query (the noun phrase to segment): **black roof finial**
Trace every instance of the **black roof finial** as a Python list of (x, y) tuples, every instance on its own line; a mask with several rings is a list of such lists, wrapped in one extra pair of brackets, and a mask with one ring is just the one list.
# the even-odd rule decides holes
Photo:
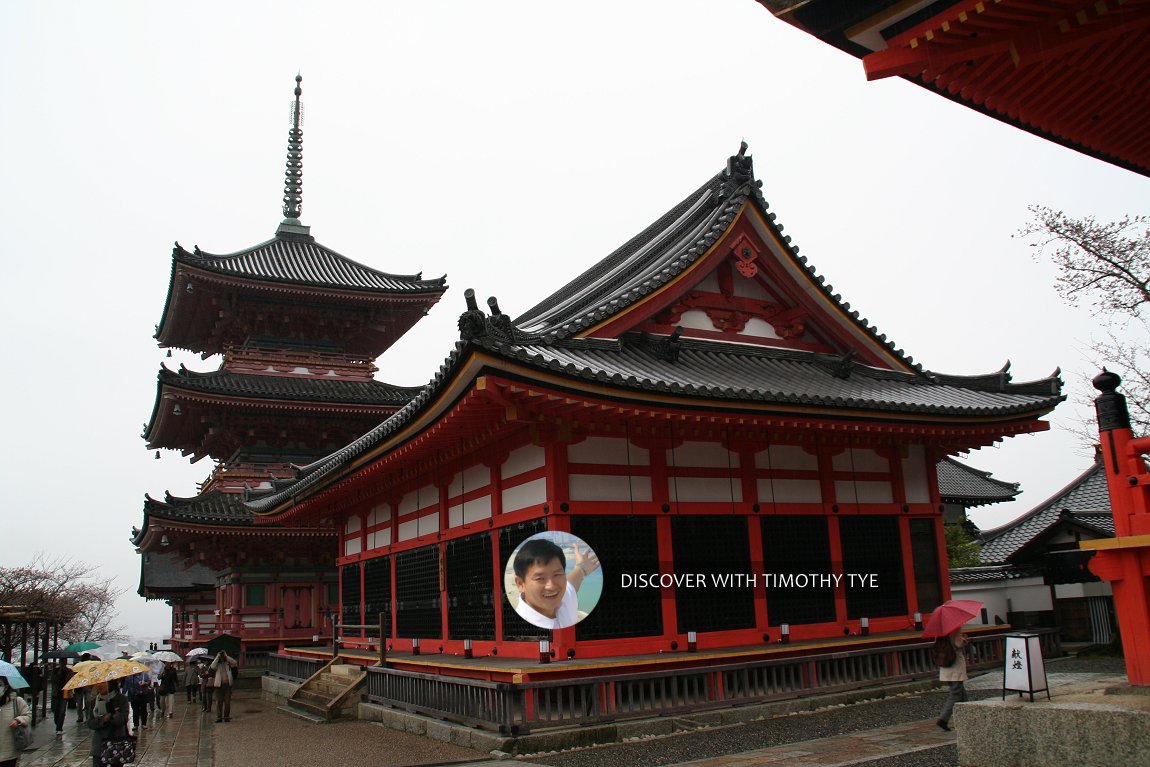
[(302, 76), (297, 74), (294, 92), (295, 98), (291, 108), (291, 127), (289, 131), (283, 209), (285, 219), (299, 219), (302, 211), (302, 126), (303, 122), (302, 105), (300, 101)]

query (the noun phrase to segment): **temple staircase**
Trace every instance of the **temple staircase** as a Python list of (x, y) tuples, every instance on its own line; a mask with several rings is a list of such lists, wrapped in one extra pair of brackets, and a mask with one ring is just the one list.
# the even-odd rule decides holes
[(337, 657), (301, 684), (283, 706), (279, 707), (280, 711), (314, 722), (327, 722), (342, 718), (356, 718), (356, 712), (359, 702), (359, 690), (366, 684), (367, 672), (361, 666), (344, 663)]

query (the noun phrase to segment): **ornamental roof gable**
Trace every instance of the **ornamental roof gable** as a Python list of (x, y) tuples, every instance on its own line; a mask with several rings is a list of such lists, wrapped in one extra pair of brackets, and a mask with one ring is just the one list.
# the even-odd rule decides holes
[(512, 322), (516, 328), (545, 342), (577, 338), (616, 338), (633, 330), (668, 336), (678, 328), (681, 336), (852, 356), (870, 366), (906, 371), (921, 369), (847, 303), (799, 253), (768, 206), (744, 143), (739, 153), (729, 159), (726, 167), (635, 237)]

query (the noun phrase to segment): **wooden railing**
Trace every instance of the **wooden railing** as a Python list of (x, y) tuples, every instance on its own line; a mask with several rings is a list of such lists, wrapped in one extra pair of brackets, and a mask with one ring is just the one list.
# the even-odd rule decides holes
[[(641, 673), (510, 684), (369, 666), (366, 699), (372, 702), (512, 735), (549, 727), (568, 726), (650, 716), (676, 714), (928, 678), (937, 674), (930, 641), (910, 644), (754, 662)], [(989, 668), (1004, 661), (1004, 634), (968, 638), (968, 663), (971, 668)], [(1054, 630), (1039, 630), (1047, 658), (1061, 653), (1058, 637)]]
[(292, 656), (276, 653), (267, 655), (266, 669), (268, 674), (282, 678), (300, 682), (307, 680), (329, 661), (325, 659)]

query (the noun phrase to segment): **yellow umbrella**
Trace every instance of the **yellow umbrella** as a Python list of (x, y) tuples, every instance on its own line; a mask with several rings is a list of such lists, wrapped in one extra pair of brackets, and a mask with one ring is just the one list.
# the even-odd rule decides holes
[(64, 686), (65, 690), (94, 685), (99, 683), (130, 676), (140, 673), (146, 673), (150, 670), (147, 665), (128, 659), (114, 659), (101, 661), (82, 662), (74, 667), (75, 674)]

